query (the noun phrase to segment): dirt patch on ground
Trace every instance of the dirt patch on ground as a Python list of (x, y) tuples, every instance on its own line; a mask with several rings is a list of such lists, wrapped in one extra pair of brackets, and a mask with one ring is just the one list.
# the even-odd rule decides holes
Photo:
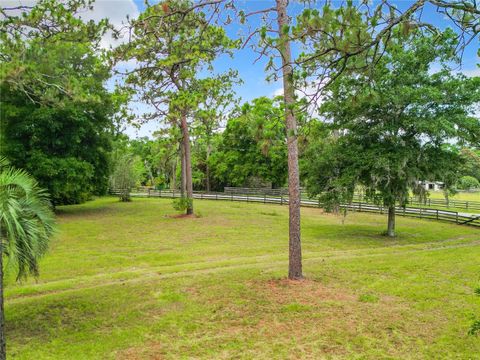
[[(217, 284), (205, 287), (190, 286), (184, 290), (192, 302), (204, 304), (204, 309), (188, 321), (201, 325), (181, 337), (174, 333), (171, 339), (175, 346), (167, 342), (161, 346), (158, 341), (148, 341), (143, 345), (132, 347), (118, 354), (117, 359), (155, 359), (172, 358), (172, 349), (183, 348), (184, 357), (211, 358), (213, 353), (217, 359), (240, 358), (255, 358), (253, 354), (263, 354), (262, 359), (275, 358), (273, 351), (286, 341), (291, 343), (291, 348), (284, 354), (285, 358), (300, 359), (313, 359), (328, 358), (349, 359), (374, 347), (377, 358), (395, 358), (414, 359), (404, 354), (415, 354), (419, 348), (435, 340), (436, 324), (412, 308), (409, 303), (397, 297), (378, 294), (365, 294), (337, 286), (330, 286), (314, 280), (291, 281), (287, 279), (243, 280), (229, 290)], [(202, 345), (193, 352), (189, 344), (183, 343), (185, 335)], [(229, 349), (231, 343), (238, 344)]]
[(134, 347), (126, 349), (117, 353), (114, 359), (121, 360), (143, 360), (147, 359), (152, 360), (162, 360), (166, 358), (163, 354), (163, 348), (161, 344), (156, 342), (149, 342), (148, 346), (142, 347)]
[[(394, 357), (414, 349), (417, 341), (427, 343), (433, 341), (435, 330), (431, 324), (415, 314), (407, 303), (396, 297), (379, 295), (366, 298), (375, 300), (364, 302), (362, 294), (344, 288), (327, 286), (318, 281), (310, 280), (293, 281), (285, 279), (249, 282), (259, 297), (268, 301), (254, 329), (254, 333), (260, 333), (265, 339), (276, 339), (284, 337), (293, 337), (304, 344), (304, 350), (311, 354), (328, 354), (333, 353), (339, 356), (344, 356), (352, 350), (361, 352), (363, 348), (359, 339), (368, 337), (386, 355)], [(347, 350), (346, 343), (357, 343)], [(325, 343), (316, 340), (324, 338)]]
[(280, 304), (295, 301), (308, 304), (315, 303), (321, 300), (348, 301), (355, 301), (357, 297), (353, 294), (349, 294), (343, 290), (336, 289), (331, 287), (327, 287), (320, 282), (308, 279), (299, 280), (279, 279), (274, 279), (264, 282), (253, 282), (253, 286), (258, 288), (259, 291), (267, 291), (269, 298), (273, 299)]

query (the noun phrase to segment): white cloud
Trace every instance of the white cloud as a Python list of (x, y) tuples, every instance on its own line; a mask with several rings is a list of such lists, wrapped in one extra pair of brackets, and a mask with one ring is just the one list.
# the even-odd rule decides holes
[(473, 69), (462, 70), (461, 73), (462, 73), (468, 77), (479, 77), (480, 75), (480, 67), (477, 67)]
[(281, 88), (276, 89), (272, 94), (271, 96), (273, 97), (282, 96), (284, 92), (283, 89), (283, 87), (279, 87)]

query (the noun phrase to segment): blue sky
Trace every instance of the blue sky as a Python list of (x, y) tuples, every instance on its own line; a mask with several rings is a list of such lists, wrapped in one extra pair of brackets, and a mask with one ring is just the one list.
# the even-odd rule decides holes
[[(240, 78), (243, 80), (243, 84), (237, 86), (236, 91), (243, 101), (248, 101), (260, 96), (273, 96), (274, 92), (279, 92), (281, 88), (280, 82), (272, 83), (268, 83), (265, 79), (265, 70), (266, 59), (262, 59), (254, 63), (256, 55), (249, 47), (236, 52), (232, 58), (225, 56), (218, 59), (215, 63), (215, 69), (220, 72), (230, 68), (238, 70)], [(133, 0), (133, 5), (131, 0), (96, 0), (101, 2), (104, 8), (101, 12), (105, 12), (110, 18), (114, 11), (116, 17), (120, 17), (121, 6), (125, 7), (124, 12), (128, 13), (132, 16), (135, 16), (145, 8), (143, 0)], [(465, 51), (463, 55), (462, 71), (469, 75), (480, 75), (477, 65), (480, 61), (477, 55), (477, 51), (479, 47), (479, 40), (477, 37)], [(434, 24), (440, 28), (444, 28), (450, 24), (449, 20), (437, 12), (433, 7), (429, 6), (424, 10), (423, 17), (426, 21)], [(241, 0), (237, 2), (237, 6), (243, 8), (247, 12), (274, 6), (274, 1), (268, 0)], [(142, 126), (141, 130), (136, 130), (130, 126), (126, 131), (131, 137), (142, 136), (148, 136), (160, 125), (154, 122)], [(234, 23), (226, 27), (228, 35), (232, 37), (237, 37), (242, 30), (238, 23)], [(298, 14), (301, 9), (300, 5), (291, 0), (290, 15)], [(402, 1), (397, 1), (397, 5), (400, 9), (408, 6), (413, 2), (404, 0)], [(252, 26), (259, 25), (260, 18), (251, 21)], [(138, 104), (138, 108), (141, 112), (144, 105)], [(118, 19), (113, 20), (118, 22)]]

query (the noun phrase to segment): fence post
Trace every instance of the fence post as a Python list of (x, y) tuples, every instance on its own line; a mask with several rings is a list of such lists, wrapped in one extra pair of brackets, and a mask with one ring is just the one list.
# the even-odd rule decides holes
[(247, 192), (247, 204), (249, 201), (249, 196)]
[(233, 201), (233, 191), (231, 194), (231, 201)]
[(283, 194), (281, 194), (281, 205), (283, 205)]
[(429, 205), (430, 207), (431, 205), (431, 199), (430, 198), (428, 199)]
[(161, 190), (160, 188), (159, 193), (159, 197), (161, 198), (162, 197)]
[(468, 205), (469, 205), (467, 200), (466, 203), (466, 208), (468, 211)]
[(266, 191), (264, 194), (264, 205), (266, 202)]
[(150, 198), (150, 194), (151, 190), (149, 187), (148, 192), (148, 193), (147, 197)]
[(439, 220), (439, 211), (437, 208), (436, 213), (436, 219)]
[(458, 224), (458, 212), (456, 212), (456, 224)]
[(218, 200), (218, 193), (215, 194), (215, 199)]
[(173, 189), (172, 192), (172, 197), (175, 198), (175, 189)]
[(362, 204), (360, 200), (359, 205), (359, 212), (363, 211), (362, 210), (361, 206)]

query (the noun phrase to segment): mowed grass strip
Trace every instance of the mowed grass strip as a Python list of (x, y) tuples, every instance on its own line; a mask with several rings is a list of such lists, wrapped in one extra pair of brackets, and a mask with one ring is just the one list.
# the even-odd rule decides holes
[(480, 284), (480, 271), (478, 267), (480, 232), (476, 228), (398, 217), (398, 237), (392, 240), (380, 235), (385, 226), (386, 216), (357, 213), (348, 215), (344, 225), (339, 217), (323, 213), (317, 209), (302, 209), (304, 264), (307, 281), (293, 283), (285, 280), (288, 246), (288, 210), (285, 206), (213, 201), (195, 201), (198, 218), (174, 218), (170, 199), (135, 199), (130, 203), (120, 203), (114, 198), (101, 198), (83, 205), (59, 208), (60, 232), (53, 242), (49, 253), (42, 261), (40, 279), (17, 284), (8, 277), (6, 310), (10, 357), (21, 359), (100, 359), (257, 358), (366, 359), (379, 358), (412, 359), (445, 358), (474, 359), (480, 352), (480, 338), (467, 334), (472, 322), (480, 316), (480, 297), (473, 292)]

